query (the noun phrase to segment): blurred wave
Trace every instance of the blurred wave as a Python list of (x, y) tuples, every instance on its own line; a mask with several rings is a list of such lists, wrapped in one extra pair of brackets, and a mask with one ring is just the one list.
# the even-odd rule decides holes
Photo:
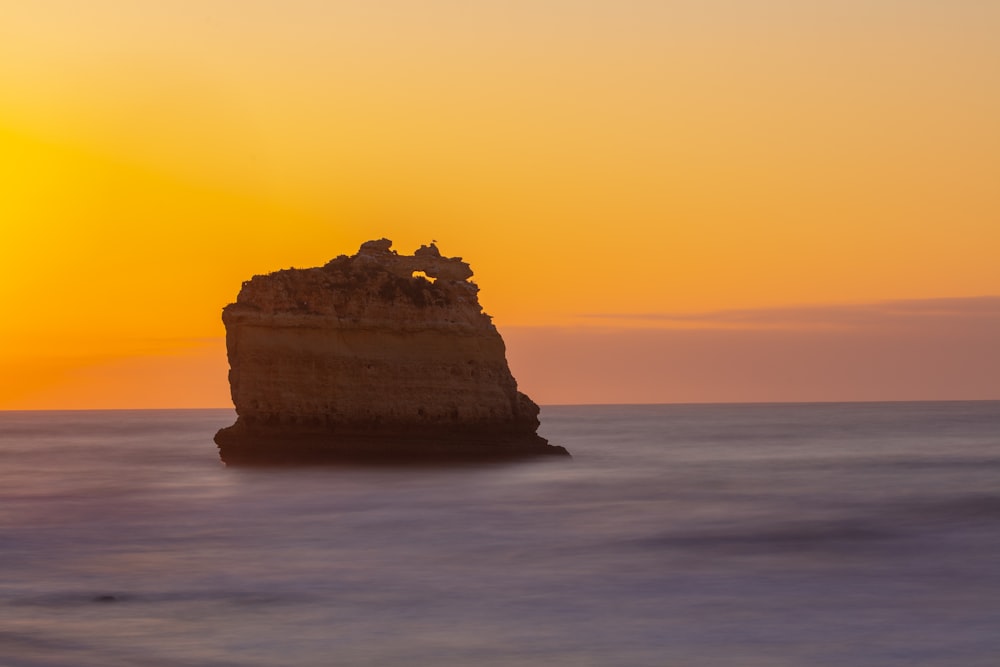
[(1000, 418), (998, 402), (942, 403), (605, 406), (546, 406), (542, 415), (544, 436), (572, 450), (574, 459), (470, 466), (226, 469), (210, 439), (217, 428), (233, 421), (231, 411), (5, 412), (0, 419), (0, 664), (12, 667), (116, 665), (469, 665), (550, 664), (561, 665), (993, 665), (1000, 646)]

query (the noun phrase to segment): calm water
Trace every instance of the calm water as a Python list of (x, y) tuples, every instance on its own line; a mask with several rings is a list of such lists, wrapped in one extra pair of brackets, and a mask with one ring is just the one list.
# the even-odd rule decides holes
[(663, 665), (692, 666), (819, 665), (994, 666), (1000, 663), (1000, 402), (807, 405), (548, 407), (542, 413), (544, 435), (570, 449), (575, 458), (479, 467), (400, 469), (333, 467), (305, 469), (227, 469), (219, 463), (211, 438), (215, 430), (234, 421), (230, 411), (70, 412), (0, 413), (0, 660), (5, 667), (437, 665)]

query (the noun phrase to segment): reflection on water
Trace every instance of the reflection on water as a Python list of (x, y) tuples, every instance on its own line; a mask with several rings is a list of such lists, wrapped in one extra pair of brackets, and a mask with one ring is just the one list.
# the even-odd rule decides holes
[(575, 458), (482, 466), (395, 468), (354, 467), (226, 469), (210, 443), (214, 430), (234, 419), (229, 411), (0, 413), (0, 655), (10, 667), (153, 665), (704, 665), (994, 665), (1000, 642), (1000, 403), (549, 407), (543, 410), (543, 436), (570, 449)]

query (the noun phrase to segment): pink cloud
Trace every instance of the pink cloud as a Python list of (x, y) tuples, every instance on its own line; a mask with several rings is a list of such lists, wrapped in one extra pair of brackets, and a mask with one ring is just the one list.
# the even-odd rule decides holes
[(826, 306), (719, 312), (688, 317), (668, 314), (649, 315), (668, 322), (695, 321), (706, 325), (694, 328), (601, 326), (579, 327), (505, 327), (509, 361), (522, 389), (541, 403), (749, 402), (792, 401), (950, 400), (1000, 399), (1000, 296), (968, 299), (939, 299), (850, 306)]

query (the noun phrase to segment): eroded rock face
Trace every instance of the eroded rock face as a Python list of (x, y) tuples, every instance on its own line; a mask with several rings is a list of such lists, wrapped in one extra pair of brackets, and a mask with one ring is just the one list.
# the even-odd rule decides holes
[(461, 258), (442, 257), (434, 245), (420, 247), (412, 256), (396, 254), (387, 238), (365, 243), (355, 256), (340, 256), (320, 268), (282, 270), (245, 281), (236, 301), (224, 309), (232, 397), (238, 416), (236, 423), (215, 435), (223, 460), (230, 463), (318, 461), (348, 459), (470, 459), (568, 453), (537, 435), (539, 407), (519, 391), (506, 363), (504, 342), (479, 303), (471, 269)]

